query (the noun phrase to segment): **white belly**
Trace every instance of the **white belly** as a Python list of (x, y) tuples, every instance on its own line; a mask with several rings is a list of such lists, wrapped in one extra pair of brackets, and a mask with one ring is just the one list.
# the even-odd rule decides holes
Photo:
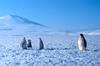
[(79, 50), (85, 50), (84, 41), (85, 40), (81, 37), (79, 37), (78, 42), (78, 46)]

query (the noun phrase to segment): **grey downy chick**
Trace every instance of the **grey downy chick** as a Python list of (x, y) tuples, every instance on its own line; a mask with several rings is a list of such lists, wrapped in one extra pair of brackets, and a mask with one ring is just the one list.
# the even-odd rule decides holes
[(28, 48), (32, 48), (32, 43), (30, 39), (29, 38), (27, 46)]

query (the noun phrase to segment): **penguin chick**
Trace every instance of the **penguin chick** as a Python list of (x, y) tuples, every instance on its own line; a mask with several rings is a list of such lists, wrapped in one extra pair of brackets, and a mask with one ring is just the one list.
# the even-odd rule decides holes
[(27, 46), (28, 48), (32, 48), (32, 43), (30, 39), (29, 38)]

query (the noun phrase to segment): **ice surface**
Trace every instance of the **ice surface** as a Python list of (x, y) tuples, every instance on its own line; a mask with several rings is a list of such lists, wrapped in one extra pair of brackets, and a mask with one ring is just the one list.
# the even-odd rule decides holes
[[(77, 43), (77, 36), (69, 36), (63, 33), (59, 34), (56, 33), (52, 34), (54, 33), (46, 35), (43, 35), (37, 36), (33, 34), (34, 35), (27, 36), (26, 34), (26, 38), (29, 39), (29, 37), (32, 41), (32, 46), (34, 47), (30, 50), (22, 50), (20, 46), (20, 43), (23, 37), (24, 36), (10, 36), (2, 37), (1, 35), (0, 40), (0, 48), (1, 46), (0, 55), (0, 66), (99, 66), (100, 64), (100, 45), (99, 47), (100, 41), (100, 36), (85, 36), (88, 42), (87, 51), (82, 52), (78, 50)], [(45, 47), (43, 50), (39, 50), (37, 49), (38, 41), (38, 37), (41, 37), (43, 39)]]

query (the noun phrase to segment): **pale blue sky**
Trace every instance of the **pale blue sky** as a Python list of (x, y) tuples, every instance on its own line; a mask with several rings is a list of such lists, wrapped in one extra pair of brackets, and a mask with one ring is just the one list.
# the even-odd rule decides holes
[(98, 0), (0, 0), (0, 16), (8, 15), (12, 14), (14, 15), (18, 15), (29, 19), (34, 21), (45, 25), (49, 27), (51, 27), (55, 29), (65, 30), (68, 31), (85, 30), (100, 29), (100, 1)]

